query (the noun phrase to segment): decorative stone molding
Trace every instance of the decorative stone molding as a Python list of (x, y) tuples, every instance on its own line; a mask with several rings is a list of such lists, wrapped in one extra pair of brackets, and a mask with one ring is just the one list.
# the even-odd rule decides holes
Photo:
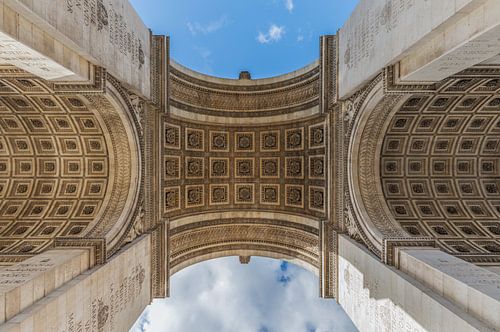
[[(114, 161), (115, 170), (113, 172), (122, 178), (116, 180), (113, 190), (112, 202), (116, 205), (111, 209), (107, 209), (114, 217), (106, 216), (107, 226), (102, 223), (95, 225), (89, 236), (98, 236), (99, 232), (110, 232), (106, 236), (108, 240), (108, 257), (121, 248), (130, 234), (130, 230), (134, 227), (134, 223), (138, 220), (142, 207), (138, 204), (143, 200), (142, 196), (141, 185), (143, 181), (143, 167), (142, 163), (143, 147), (143, 138), (141, 122), (141, 111), (138, 107), (143, 104), (139, 100), (134, 107), (132, 103), (134, 95), (112, 76), (108, 75), (108, 82), (107, 97), (97, 95), (86, 97), (90, 100), (94, 100), (96, 106), (93, 110), (100, 113), (110, 133), (111, 144), (110, 145)], [(108, 112), (111, 107), (120, 111), (114, 112)]]
[(53, 248), (58, 249), (66, 248), (67, 249), (89, 249), (91, 259), (90, 266), (106, 264), (107, 257), (106, 240), (104, 239), (95, 239), (73, 238), (56, 238), (53, 243)]
[[(169, 279), (170, 275), (169, 268), (170, 264), (169, 245), (169, 220), (162, 218), (163, 213), (162, 209), (163, 193), (165, 189), (165, 184), (163, 180), (164, 174), (168, 174), (171, 165), (164, 162), (169, 160), (162, 144), (166, 121), (165, 117), (168, 112), (169, 96), (168, 90), (169, 86), (168, 74), (170, 58), (169, 51), (169, 38), (164, 36), (152, 36), (151, 83), (152, 94), (151, 103), (145, 106), (144, 111), (144, 195), (145, 199), (144, 210), (146, 228), (151, 231), (151, 290), (153, 298), (164, 298), (169, 296)], [(177, 164), (177, 171), (180, 171), (180, 157)]]
[(380, 194), (380, 189), (377, 164), (379, 149), (378, 142), (382, 133), (384, 123), (395, 105), (399, 103), (399, 97), (384, 97), (382, 90), (382, 76), (380, 75), (364, 89), (352, 96), (344, 105), (344, 122), (346, 133), (346, 143), (349, 147), (346, 176), (349, 187), (349, 193), (344, 197), (349, 198), (344, 209), (346, 215), (344, 219), (352, 236), (356, 239), (360, 238), (371, 251), (380, 256), (382, 252), (382, 237), (406, 237), (406, 235), (392, 218), (385, 207), (385, 201)]
[(249, 217), (245, 219), (234, 218), (199, 221), (178, 226), (170, 230), (170, 252), (171, 274), (194, 263), (205, 259), (224, 256), (230, 252), (236, 256), (262, 256), (294, 260), (300, 264), (309, 266), (309, 268), (317, 271), (319, 264), (319, 237), (318, 228), (283, 220), (257, 219)]
[(430, 238), (422, 237), (411, 237), (409, 238), (385, 238), (384, 241), (382, 261), (386, 264), (390, 265), (395, 266), (397, 265), (396, 248), (436, 248), (436, 241)]
[(365, 89), (357, 93), (344, 103), (345, 122), (349, 144), (349, 192), (345, 197), (348, 201), (344, 210), (347, 216), (345, 225), (353, 238), (360, 239), (385, 262), (392, 264), (391, 247), (401, 239), (406, 239), (400, 245), (419, 246), (435, 243), (446, 251), (470, 261), (496, 262), (498, 258), (500, 227), (490, 218), (497, 219), (495, 192), (499, 190), (494, 179), (486, 174), (495, 170), (496, 160), (494, 151), (497, 145), (496, 125), (498, 115), (496, 111), (500, 105), (500, 81), (498, 68), (474, 67), (436, 84), (403, 84), (397, 82), (397, 68), (389, 67)]
[(321, 84), (320, 95), (320, 106), (321, 112), (329, 112), (337, 101), (338, 91), (337, 86), (338, 82), (337, 78), (338, 48), (337, 37), (334, 35), (328, 35), (326, 36), (322, 36), (320, 40), (320, 80)]
[(169, 248), (170, 240), (169, 220), (163, 220), (151, 233), (151, 292), (153, 298), (164, 298), (169, 296), (170, 292), (169, 286), (170, 270), (170, 252)]
[(240, 265), (241, 264), (246, 265), (250, 263), (251, 257), (252, 256), (239, 256)]
[(204, 75), (194, 72), (175, 63), (171, 63), (169, 70), (169, 82), (170, 104), (176, 108), (187, 111), (192, 117), (204, 115), (227, 118), (278, 116), (301, 112), (319, 105), (320, 84), (319, 80), (320, 70), (316, 63), (296, 72), (274, 78), (257, 80), (239, 80), (221, 79)]
[(321, 222), (320, 227), (320, 236), (319, 234), (320, 242), (319, 274), (320, 284), (320, 297), (325, 298), (338, 299), (338, 293), (338, 234), (334, 229), (334, 224), (326, 220)]
[[(90, 72), (90, 78), (89, 83), (73, 82), (57, 82), (45, 81), (39, 78), (37, 78), (39, 86), (41, 84), (51, 91), (60, 95), (77, 93), (82, 94), (103, 94), (106, 90), (106, 85), (107, 73), (105, 68), (91, 65)], [(0, 76), (18, 79), (26, 78), (27, 79), (34, 78), (34, 75), (16, 67), (8, 65), (0, 65)], [(26, 92), (37, 90), (36, 86), (30, 87), (27, 86), (24, 88)]]
[(167, 95), (168, 97), (169, 80), (167, 79), (170, 65), (170, 39), (166, 36), (160, 36), (154, 35), (152, 37), (151, 48), (152, 46), (151, 59), (151, 97), (150, 102), (157, 108), (166, 113), (168, 110), (167, 106), (168, 102)]

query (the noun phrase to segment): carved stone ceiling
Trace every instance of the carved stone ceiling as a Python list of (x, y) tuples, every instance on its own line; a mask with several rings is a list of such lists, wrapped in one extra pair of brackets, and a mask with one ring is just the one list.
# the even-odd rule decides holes
[(0, 71), (0, 259), (2, 263), (18, 261), (47, 249), (57, 237), (61, 246), (70, 246), (81, 240), (98, 239), (103, 245), (110, 244), (110, 248), (119, 247), (122, 235), (121, 227), (115, 227), (118, 222), (123, 222), (123, 228), (127, 227), (128, 212), (134, 209), (133, 200), (136, 190), (133, 178), (133, 159), (132, 144), (119, 108), (104, 91), (106, 77), (101, 69), (94, 70), (95, 82), (91, 85), (54, 84), (34, 77), (30, 74), (10, 66), (1, 66)]
[(290, 74), (274, 79), (249, 80), (245, 79), (236, 80), (222, 79), (199, 74), (177, 64), (173, 63), (170, 69), (169, 81), (170, 85), (170, 105), (176, 108), (184, 109), (190, 113), (225, 117), (229, 118), (240, 117), (260, 117), (269, 115), (288, 114), (301, 111), (318, 105), (319, 87), (319, 66), (315, 64)]
[(42, 83), (33, 79), (2, 79), (0, 86), (0, 253), (34, 253), (42, 251), (55, 236), (77, 237), (82, 235), (90, 224), (100, 213), (108, 186), (110, 173), (109, 168), (108, 148), (105, 137), (106, 132), (93, 112), (88, 109), (85, 101), (77, 96), (56, 96)]
[(390, 210), (397, 221), (413, 236), (428, 236), (438, 239), (439, 244), (448, 251), (458, 254), (483, 253), (500, 253), (500, 145), (500, 79), (464, 78), (446, 81), (436, 94), (414, 95), (400, 108), (392, 119), (385, 135), (380, 162), (382, 188)]
[[(326, 118), (316, 110), (314, 115), (302, 115), (300, 120), (288, 121), (287, 114), (307, 112), (319, 104), (318, 66), (314, 66), (296, 75), (272, 81), (266, 80), (226, 80), (196, 76), (183, 68), (177, 69), (178, 65), (171, 69), (171, 103), (175, 108), (183, 110), (187, 116), (181, 117), (174, 115), (167, 117), (165, 125), (165, 196), (164, 213), (170, 218), (213, 211), (241, 210), (282, 211), (310, 216), (314, 218), (324, 218), (326, 214), (327, 198), (326, 190), (327, 170), (327, 133)], [(274, 120), (256, 124), (253, 120), (262, 116), (274, 116)], [(210, 123), (207, 114), (216, 115), (221, 124)], [(245, 122), (233, 123), (235, 118), (244, 118)]]
[(325, 216), (326, 200), (326, 129), (323, 116), (309, 120), (285, 125), (254, 127), (220, 127), (197, 124), (171, 119), (165, 124), (165, 146), (166, 150), (165, 165), (165, 179), (167, 187), (165, 193), (165, 213), (170, 217), (213, 211), (234, 210), (249, 210), (284, 211), (321, 218)]
[[(170, 71), (170, 108), (164, 124), (164, 216), (171, 221), (170, 261), (173, 273), (194, 262), (221, 254), (272, 255), (298, 259), (316, 270), (319, 265), (319, 221), (326, 218), (328, 203), (327, 185), (328, 175), (328, 117), (319, 112), (319, 66), (316, 64), (294, 73), (273, 79), (255, 80), (244, 79), (236, 80), (219, 79), (192, 72), (174, 63)], [(220, 214), (210, 219), (199, 221), (200, 215)], [(305, 224), (292, 221), (296, 216), (308, 220)]]

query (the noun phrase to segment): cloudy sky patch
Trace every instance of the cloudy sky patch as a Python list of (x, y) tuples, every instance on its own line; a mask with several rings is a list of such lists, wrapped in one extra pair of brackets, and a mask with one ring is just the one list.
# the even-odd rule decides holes
[(267, 44), (279, 41), (283, 36), (285, 33), (285, 27), (283, 26), (278, 26), (275, 24), (271, 24), (266, 34), (259, 32), (257, 39), (259, 43), (263, 44)]
[[(318, 296), (318, 278), (310, 272), (291, 264), (276, 260), (252, 257), (250, 265), (241, 265), (236, 257), (230, 257), (197, 264), (179, 272), (171, 278), (171, 298), (163, 300), (156, 300), (147, 309), (132, 331), (137, 332), (235, 332), (280, 332), (284, 331), (299, 332), (356, 331), (349, 319), (334, 300), (321, 300)], [(276, 276), (287, 279), (285, 286)]]
[(223, 28), (228, 25), (229, 22), (227, 17), (228, 16), (224, 15), (219, 18), (215, 20), (213, 20), (205, 24), (199, 23), (201, 22), (193, 22), (195, 23), (189, 22), (188, 21), (187, 26), (192, 35), (195, 36), (199, 34), (205, 35), (216, 32), (217, 31)]
[[(353, 10), (359, 0), (315, 0), (311, 1), (287, 0), (244, 1), (226, 0), (209, 1), (204, 0), (130, 0), (146, 25), (151, 28), (154, 34), (170, 36), (170, 58), (177, 62), (196, 71), (225, 78), (238, 78), (238, 74), (244, 70), (250, 71), (253, 79), (277, 76), (296, 70), (318, 59), (319, 36), (329, 34), (335, 34)], [(193, 50), (193, 45), (207, 48), (212, 52), (207, 66), (207, 58)], [(275, 28), (269, 29), (273, 22)]]

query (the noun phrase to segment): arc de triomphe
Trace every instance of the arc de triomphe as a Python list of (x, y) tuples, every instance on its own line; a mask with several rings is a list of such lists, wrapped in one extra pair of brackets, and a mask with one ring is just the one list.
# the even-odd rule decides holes
[(361, 331), (492, 331), (500, 329), (500, 6), (499, 0), (363, 0), (338, 34), (320, 38), (319, 60), (290, 74), (264, 79), (252, 79), (250, 73), (243, 71), (238, 79), (223, 79), (200, 74), (178, 64), (169, 57), (169, 37), (153, 35), (126, 0), (1, 0), (0, 5), (0, 280), (0, 331), (127, 331), (151, 300), (169, 295), (169, 277), (183, 268), (208, 259), (237, 255), (244, 264), (254, 255), (288, 260), (314, 271), (319, 277), (319, 296), (338, 301)]

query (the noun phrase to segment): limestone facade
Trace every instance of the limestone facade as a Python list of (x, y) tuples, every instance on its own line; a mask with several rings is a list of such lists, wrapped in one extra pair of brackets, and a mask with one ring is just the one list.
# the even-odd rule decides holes
[[(500, 46), (494, 34), (500, 21), (497, 0), (445, 0), (441, 1), (363, 0), (338, 35), (320, 37), (319, 60), (299, 70), (278, 77), (254, 80), (246, 71), (237, 79), (223, 79), (197, 73), (170, 60), (169, 37), (152, 35), (126, 0), (62, 1), (4, 0), (0, 6), (0, 331), (126, 331), (152, 299), (169, 296), (169, 276), (195, 263), (224, 256), (237, 256), (244, 265), (254, 256), (287, 259), (318, 274), (320, 297), (338, 300), (361, 331), (494, 331), (500, 328), (500, 235)], [(411, 22), (423, 16), (427, 18), (414, 30)], [(434, 49), (444, 40), (444, 48)]]

